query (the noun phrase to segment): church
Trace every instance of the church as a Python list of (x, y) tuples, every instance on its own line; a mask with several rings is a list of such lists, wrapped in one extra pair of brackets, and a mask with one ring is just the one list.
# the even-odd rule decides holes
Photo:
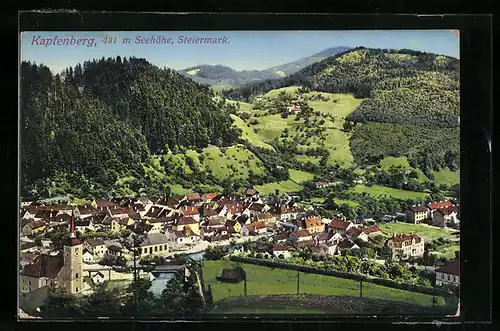
[(25, 266), (20, 273), (20, 289), (21, 293), (27, 293), (46, 286), (53, 287), (64, 287), (69, 293), (76, 294), (82, 292), (83, 282), (83, 273), (82, 244), (76, 237), (74, 213), (73, 211), (71, 221), (70, 236), (64, 243), (63, 253), (55, 256), (47, 255), (41, 255), (35, 258), (31, 264)]

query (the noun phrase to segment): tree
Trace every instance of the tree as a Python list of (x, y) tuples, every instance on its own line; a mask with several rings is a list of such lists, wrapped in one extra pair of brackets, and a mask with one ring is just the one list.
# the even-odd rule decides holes
[(106, 283), (96, 284), (93, 292), (86, 298), (83, 307), (84, 315), (91, 317), (103, 317), (118, 318), (121, 314), (121, 305), (119, 297), (120, 291), (116, 288), (110, 290), (106, 289), (107, 285)]
[(56, 288), (58, 289), (49, 288), (47, 297), (45, 299), (40, 309), (41, 310), (40, 314), (42, 318), (50, 319), (55, 318), (77, 318), (83, 316), (82, 299), (75, 296), (68, 292), (63, 288)]

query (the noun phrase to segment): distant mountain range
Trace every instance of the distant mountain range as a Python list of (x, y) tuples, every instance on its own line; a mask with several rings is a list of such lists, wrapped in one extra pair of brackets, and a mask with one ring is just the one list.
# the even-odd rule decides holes
[(333, 56), (351, 49), (350, 47), (341, 46), (326, 49), (320, 52), (304, 58), (288, 63), (260, 71), (256, 70), (247, 70), (237, 71), (229, 67), (222, 65), (200, 65), (187, 68), (183, 70), (179, 70), (180, 73), (192, 79), (197, 82), (213, 86), (226, 87), (237, 87), (243, 85), (268, 79), (278, 79), (293, 74), (306, 67), (322, 60), (328, 57)]

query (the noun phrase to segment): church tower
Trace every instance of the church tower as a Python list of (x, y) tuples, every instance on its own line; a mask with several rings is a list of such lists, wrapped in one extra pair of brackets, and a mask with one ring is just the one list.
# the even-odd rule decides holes
[(63, 285), (70, 293), (77, 294), (81, 292), (83, 286), (82, 247), (82, 243), (76, 238), (74, 214), (73, 210), (71, 221), (70, 237), (64, 243), (63, 253), (64, 263), (62, 279), (63, 281)]

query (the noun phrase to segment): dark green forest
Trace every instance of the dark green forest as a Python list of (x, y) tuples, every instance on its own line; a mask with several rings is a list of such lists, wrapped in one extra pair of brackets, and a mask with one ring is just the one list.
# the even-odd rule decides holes
[[(351, 151), (357, 164), (373, 164), (377, 163), (386, 156), (391, 156), (395, 157), (406, 156), (411, 166), (415, 168), (420, 168), (425, 174), (429, 176), (431, 171), (446, 167), (453, 171), (459, 169), (460, 159), (460, 132), (458, 128), (445, 128), (438, 130), (421, 126), (388, 124), (384, 123), (370, 123), (361, 125), (357, 127), (352, 136), (350, 142)], [(379, 142), (376, 144), (372, 143), (375, 141)]]
[(235, 108), (221, 100), (217, 101), (209, 87), (196, 83), (169, 69), (159, 69), (143, 59), (117, 57), (90, 61), (68, 68), (61, 74), (53, 75), (48, 67), (27, 62), (21, 63), (21, 186), (24, 194), (47, 195), (47, 190), (56, 178), (64, 178), (70, 187), (78, 187), (77, 195), (86, 196), (91, 192), (104, 196), (120, 175), (129, 175), (139, 178), (144, 177), (143, 163), (150, 162), (149, 154), (176, 147), (201, 148), (210, 144), (222, 147), (233, 144), (240, 133), (233, 126), (229, 115)]

